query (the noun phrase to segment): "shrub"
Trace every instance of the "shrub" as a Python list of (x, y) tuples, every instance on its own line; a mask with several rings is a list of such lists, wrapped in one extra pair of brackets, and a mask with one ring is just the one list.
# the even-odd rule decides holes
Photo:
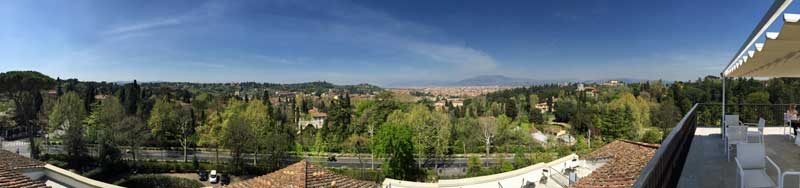
[(503, 158), (499, 158), (501, 166), (500, 169), (501, 174), (502, 172), (506, 172), (514, 170), (514, 168), (511, 163)]
[(662, 132), (656, 129), (650, 129), (649, 131), (648, 129), (642, 137), (641, 141), (648, 143), (659, 144), (660, 144), (662, 136)]
[(203, 186), (199, 181), (191, 179), (182, 178), (166, 176), (164, 175), (147, 174), (145, 175), (136, 175), (129, 178), (117, 184), (124, 187), (135, 188), (194, 188)]
[(476, 156), (470, 156), (467, 163), (467, 172), (468, 176), (478, 176), (482, 174), (483, 165), (481, 161), (481, 159)]
[(523, 150), (518, 150), (515, 154), (514, 159), (513, 157), (514, 163), (514, 167), (517, 169), (525, 167), (530, 165), (530, 161), (528, 159), (522, 151)]
[(531, 155), (531, 160), (533, 164), (544, 162), (549, 162), (556, 159), (556, 153), (546, 152), (542, 152), (538, 153), (535, 153)]

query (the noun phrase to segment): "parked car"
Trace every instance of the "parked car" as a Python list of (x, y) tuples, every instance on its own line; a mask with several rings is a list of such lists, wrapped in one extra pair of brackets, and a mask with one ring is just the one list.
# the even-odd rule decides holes
[(209, 175), (207, 171), (200, 169), (202, 170), (198, 170), (198, 174), (200, 182), (201, 181), (205, 181), (209, 179)]
[(230, 182), (230, 177), (227, 173), (223, 173), (222, 175), (221, 173), (221, 185), (228, 185)]
[(218, 183), (219, 181), (219, 179), (218, 174), (216, 170), (212, 170), (210, 173), (209, 178), (209, 182), (213, 184)]

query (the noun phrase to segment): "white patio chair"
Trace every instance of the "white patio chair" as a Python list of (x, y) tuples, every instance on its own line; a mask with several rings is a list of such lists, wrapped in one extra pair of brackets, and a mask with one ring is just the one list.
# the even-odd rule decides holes
[(787, 171), (782, 173), (778, 181), (778, 188), (782, 188), (785, 187), (784, 182), (787, 176), (800, 176), (800, 172), (796, 171)]
[(740, 121), (739, 116), (740, 115), (725, 115), (725, 125), (728, 126), (743, 126), (743, 123)]
[[(788, 135), (790, 139), (794, 137), (794, 134), (791, 132), (796, 130), (791, 130), (791, 128), (792, 121), (798, 120), (798, 116), (796, 114), (792, 114), (785, 112), (784, 111), (784, 116), (783, 121), (784, 119), (783, 133), (784, 135)], [(790, 130), (791, 131), (786, 132), (787, 128), (789, 128)]]
[(776, 174), (780, 175), (780, 168), (775, 164), (773, 160), (766, 155), (764, 145), (757, 143), (746, 143), (737, 145), (737, 155), (735, 159), (737, 166), (737, 173), (740, 179), (740, 188), (763, 187), (775, 187), (776, 183), (771, 179), (767, 173), (767, 169), (766, 162), (768, 161), (773, 166), (774, 166), (777, 172)]
[(759, 118), (758, 124), (744, 123), (744, 125), (754, 125), (757, 127), (757, 131), (755, 132), (748, 131), (747, 134), (748, 138), (751, 136), (756, 136), (758, 139), (759, 143), (764, 143), (764, 130), (766, 122), (765, 119), (761, 118)]
[[(744, 125), (739, 119), (739, 115), (725, 115), (724, 122), (723, 122), (725, 127), (736, 126), (744, 126)], [(727, 146), (727, 137), (723, 137), (723, 141), (726, 146)], [(727, 136), (727, 132), (726, 130), (726, 134)]]
[(726, 130), (726, 153), (728, 161), (730, 160), (730, 153), (733, 149), (738, 144), (748, 143), (747, 132), (747, 127), (745, 126), (729, 126)]

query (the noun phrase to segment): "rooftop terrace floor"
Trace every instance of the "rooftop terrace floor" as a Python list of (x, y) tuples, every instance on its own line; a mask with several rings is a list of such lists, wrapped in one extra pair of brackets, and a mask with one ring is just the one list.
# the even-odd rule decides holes
[[(728, 161), (721, 138), (721, 131), (719, 127), (697, 127), (694, 138), (677, 187), (739, 187), (739, 178), (736, 172), (735, 151), (732, 152), (730, 161)], [(783, 132), (783, 127), (767, 127), (765, 130), (765, 142), (767, 155), (781, 168), (781, 172), (792, 171), (800, 171), (800, 146), (795, 145), (793, 140)], [(800, 187), (800, 182), (797, 177), (788, 177), (785, 181), (785, 185), (792, 185), (787, 187)], [(777, 184), (778, 175), (770, 164), (768, 167), (768, 173)], [(751, 131), (756, 131), (753, 127)], [(755, 140), (752, 136), (750, 140)]]

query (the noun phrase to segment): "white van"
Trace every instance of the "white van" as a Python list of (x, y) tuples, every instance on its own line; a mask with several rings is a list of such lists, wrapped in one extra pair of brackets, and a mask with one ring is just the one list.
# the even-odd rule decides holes
[(218, 183), (219, 179), (217, 173), (217, 171), (216, 170), (212, 170), (209, 175), (209, 182), (213, 184)]

